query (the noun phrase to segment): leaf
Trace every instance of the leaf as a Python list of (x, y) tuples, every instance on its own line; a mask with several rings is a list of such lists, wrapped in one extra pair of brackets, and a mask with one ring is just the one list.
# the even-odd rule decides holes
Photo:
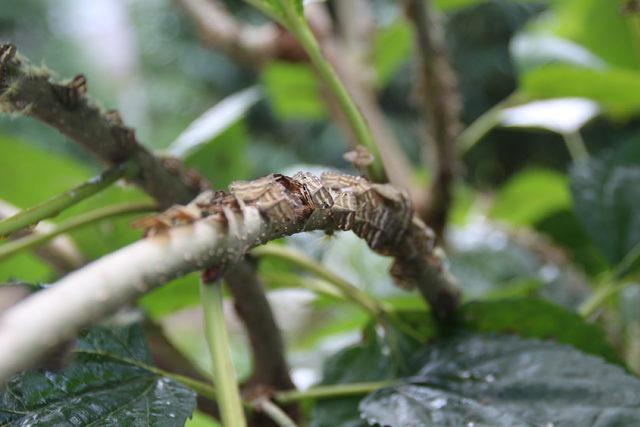
[(585, 355), (569, 347), (541, 341), (501, 336), (464, 336), (436, 343), (425, 348), (416, 359), (416, 375), (397, 386), (377, 390), (362, 400), (359, 406), (362, 417), (373, 423), (391, 427), (430, 426), (518, 427), (523, 426), (594, 426), (637, 425), (640, 421), (640, 380), (628, 374), (621, 368), (607, 364), (599, 358)]
[(136, 325), (127, 327), (97, 327), (78, 339), (75, 348), (75, 360), (61, 372), (47, 371), (30, 371), (19, 375), (10, 380), (5, 389), (0, 395), (0, 425), (125, 425), (182, 426), (195, 408), (195, 392), (144, 368), (151, 363), (144, 339), (142, 328)]
[[(66, 156), (35, 147), (17, 140), (0, 137), (0, 182), (10, 182), (11, 185), (0, 186), (0, 198), (5, 200), (21, 208), (29, 207), (76, 186), (98, 173)], [(96, 258), (134, 241), (139, 238), (140, 232), (130, 228), (131, 216), (105, 220), (70, 233), (83, 254), (90, 259)], [(144, 200), (147, 196), (140, 190), (132, 186), (124, 187), (115, 185), (64, 211), (58, 216), (50, 219), (54, 223), (62, 221), (80, 213), (115, 203)], [(46, 277), (35, 277), (31, 271), (24, 272), (20, 269), (8, 271), (2, 266), (2, 273), (15, 275), (19, 279), (35, 281), (46, 280)]]
[(578, 97), (588, 98), (600, 103), (603, 107), (608, 109), (615, 114), (627, 113), (640, 110), (640, 72), (621, 69), (603, 69), (598, 70), (562, 65), (549, 65), (531, 71), (523, 75), (521, 85), (523, 92), (531, 98), (555, 98)]
[(193, 273), (174, 280), (162, 286), (155, 289), (138, 300), (138, 304), (144, 309), (145, 313), (153, 319), (159, 319), (167, 315), (179, 310), (196, 305), (200, 302), (199, 285), (199, 273)]
[(534, 298), (509, 298), (496, 301), (480, 301), (468, 303), (461, 307), (462, 327), (465, 331), (483, 333), (491, 332), (498, 333), (512, 333), (521, 337), (551, 340), (565, 344), (569, 344), (586, 353), (599, 356), (612, 363), (622, 364), (621, 359), (608, 342), (603, 330), (597, 325), (588, 323), (575, 312), (571, 312), (559, 306), (543, 300)]
[(319, 88), (317, 79), (309, 65), (279, 62), (272, 62), (267, 65), (262, 72), (261, 77), (269, 102), (277, 116), (282, 119), (319, 119), (325, 116), (324, 104), (319, 97)]
[(472, 224), (464, 228), (456, 230), (452, 235), (449, 257), (452, 273), (457, 279), (464, 296), (468, 299), (483, 299), (512, 294), (528, 295), (533, 294), (568, 308), (576, 308), (587, 295), (589, 289), (566, 264), (543, 256), (536, 250), (536, 246), (490, 225)]
[(377, 75), (377, 83), (380, 87), (384, 87), (398, 69), (408, 60), (411, 53), (412, 45), (412, 31), (409, 23), (405, 20), (399, 20), (391, 24), (377, 30), (373, 41), (372, 54), (372, 62)]
[(578, 43), (546, 33), (542, 33), (535, 30), (518, 33), (511, 42), (510, 47), (514, 61), (521, 72), (525, 72), (550, 63), (561, 64), (568, 64), (590, 68), (602, 68), (606, 66), (605, 62), (600, 58), (595, 55), (586, 48)]
[[(386, 344), (376, 332), (374, 328), (370, 326), (365, 331), (365, 338), (362, 343), (345, 349), (328, 359), (324, 364), (322, 384), (344, 384), (348, 383), (378, 381), (395, 378), (405, 372), (402, 368), (407, 366), (395, 357)], [(360, 397), (348, 397), (342, 398), (324, 399), (315, 403), (309, 417), (309, 427), (333, 427), (340, 426), (357, 427), (366, 425), (359, 417), (357, 408)], [(412, 354), (416, 349), (418, 344), (396, 332), (396, 336), (402, 344), (402, 354)]]
[(248, 178), (251, 171), (250, 162), (247, 161), (248, 150), (247, 145), (247, 131), (244, 121), (239, 121), (229, 127), (219, 135), (206, 143), (200, 145), (187, 155), (184, 159), (185, 166), (195, 169), (212, 183), (215, 188), (225, 188), (232, 180)]
[(183, 158), (203, 144), (215, 139), (220, 136), (228, 129), (245, 116), (251, 107), (257, 103), (261, 98), (261, 94), (257, 87), (253, 86), (237, 92), (225, 98), (209, 109), (189, 124), (171, 144), (167, 149), (170, 154), (179, 158)]
[(580, 0), (565, 0), (552, 2), (555, 13), (555, 19), (549, 21), (556, 33), (560, 36), (576, 41), (612, 65), (621, 67), (636, 68), (640, 65), (635, 43), (632, 23), (626, 21), (634, 18), (626, 18), (621, 11), (622, 1)]
[(548, 170), (527, 170), (518, 174), (499, 190), (489, 214), (493, 218), (506, 221), (515, 225), (530, 225), (550, 214), (561, 209), (570, 207), (571, 201), (566, 178), (561, 174)]
[(575, 164), (570, 173), (571, 190), (574, 202), (574, 212), (593, 241), (610, 264), (615, 265), (640, 242), (640, 146), (637, 141), (631, 141), (614, 150), (581, 163)]
[(567, 251), (573, 262), (580, 266), (584, 271), (591, 276), (595, 276), (607, 269), (607, 264), (600, 253), (591, 240), (573, 212), (573, 206), (550, 214), (544, 218), (540, 218), (533, 226), (535, 230), (550, 237), (554, 243)]

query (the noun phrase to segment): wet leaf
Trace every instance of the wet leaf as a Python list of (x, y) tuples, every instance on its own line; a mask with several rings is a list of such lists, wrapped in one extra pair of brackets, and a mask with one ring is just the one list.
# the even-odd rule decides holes
[(597, 325), (588, 323), (579, 315), (547, 301), (533, 298), (509, 298), (496, 301), (481, 301), (468, 303), (461, 307), (462, 327), (465, 331), (484, 333), (490, 332), (497, 333), (511, 333), (521, 337), (546, 339), (565, 344), (569, 344), (584, 352), (602, 357), (613, 363), (621, 363), (620, 358), (607, 340), (603, 330)]
[(572, 348), (547, 342), (510, 337), (488, 336), (465, 336), (437, 343), (426, 347), (416, 359), (416, 375), (407, 379), (403, 384), (378, 390), (363, 399), (359, 406), (362, 417), (370, 422), (392, 427), (501, 426), (594, 426), (637, 425), (640, 421), (640, 380), (628, 374), (621, 368), (606, 364), (603, 360), (583, 354)]
[(14, 377), (0, 395), (0, 425), (30, 426), (35, 425), (95, 425), (99, 426), (120, 425), (182, 426), (195, 408), (195, 393), (185, 387), (142, 367), (152, 364), (140, 326), (95, 328), (76, 341), (74, 361), (60, 372), (44, 370), (27, 372)]
[[(389, 347), (384, 339), (376, 333), (373, 327), (365, 329), (365, 338), (362, 343), (345, 349), (328, 359), (324, 366), (322, 384), (342, 384), (360, 382), (380, 381), (395, 378), (407, 372), (406, 370), (408, 361), (398, 360), (397, 355), (390, 351)], [(361, 397), (342, 397), (344, 398), (325, 399), (318, 401), (314, 406), (309, 417), (309, 427), (334, 427), (339, 426), (358, 427), (367, 425), (359, 417), (357, 408)], [(413, 353), (417, 347), (417, 343), (398, 333), (394, 332), (402, 350), (400, 354), (405, 355)]]
[(621, 261), (640, 241), (640, 145), (635, 141), (631, 141), (617, 149), (574, 166), (570, 172), (571, 187), (574, 203), (574, 211), (588, 234), (607, 260), (613, 265)]

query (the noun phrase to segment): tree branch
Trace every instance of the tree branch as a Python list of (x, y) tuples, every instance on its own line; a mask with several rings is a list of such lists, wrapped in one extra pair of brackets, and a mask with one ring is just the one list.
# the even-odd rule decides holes
[(298, 173), (294, 179), (275, 174), (252, 182), (231, 184), (231, 194), (205, 192), (186, 207), (174, 207), (165, 213), (140, 223), (148, 227), (149, 237), (110, 254), (70, 274), (50, 287), (30, 297), (3, 313), (0, 318), (0, 383), (16, 373), (33, 365), (42, 354), (152, 289), (188, 272), (216, 266), (222, 267), (237, 263), (251, 247), (286, 235), (313, 230), (352, 230), (378, 252), (396, 257), (391, 272), (397, 284), (404, 286), (416, 286), (430, 304), (434, 315), (441, 320), (449, 319), (454, 313), (458, 298), (439, 258), (434, 254), (433, 235), (414, 215), (407, 196), (388, 185), (372, 184), (362, 178), (326, 172), (320, 179), (308, 173)]
[(186, 203), (199, 192), (204, 181), (192, 172), (188, 173), (175, 164), (171, 165), (157, 158), (137, 141), (133, 129), (126, 127), (116, 111), (105, 112), (85, 96), (87, 90), (85, 78), (80, 74), (68, 83), (53, 82), (51, 74), (48, 70), (31, 66), (26, 59), (15, 53), (14, 45), (0, 44), (0, 57), (5, 58), (0, 63), (0, 112), (21, 114), (35, 118), (51, 126), (89, 150), (103, 161), (111, 165), (130, 160), (140, 168), (140, 173), (132, 179), (157, 200), (162, 207), (168, 207), (175, 203)]
[[(141, 170), (135, 181), (160, 203), (163, 208), (178, 203), (186, 203), (198, 194), (208, 184), (192, 170), (185, 171), (176, 159), (159, 159), (136, 141), (133, 130), (124, 126), (117, 112), (102, 112), (86, 95), (86, 82), (82, 76), (77, 77), (67, 84), (50, 82), (50, 72), (30, 66), (24, 58), (17, 56), (14, 45), (0, 43), (0, 111), (25, 114), (45, 122), (90, 150), (106, 163), (116, 163), (127, 158)], [(269, 358), (284, 358), (283, 354), (275, 354), (279, 347), (272, 347)], [(263, 328), (265, 325), (245, 324), (248, 330)], [(257, 281), (248, 282), (246, 286), (255, 286)], [(242, 305), (250, 302), (242, 300), (236, 303)], [(255, 288), (253, 292), (262, 292), (262, 288)], [(278, 329), (270, 334), (281, 334)], [(261, 299), (251, 305), (255, 306), (260, 303)], [(263, 310), (271, 310), (267, 305)]]
[(452, 197), (453, 185), (456, 169), (456, 139), (461, 129), (460, 114), (460, 99), (457, 89), (456, 76), (447, 59), (443, 31), (430, 0), (406, 0), (407, 16), (414, 26), (417, 51), (420, 61), (420, 76), (424, 109), (434, 147), (436, 161), (434, 176), (425, 210), (422, 216), (426, 223), (433, 228), (437, 236), (441, 237), (445, 227)]
[(279, 32), (275, 24), (270, 23), (259, 26), (241, 23), (232, 16), (218, 0), (176, 0), (176, 2), (196, 25), (201, 40), (208, 46), (212, 46), (239, 62), (257, 67), (278, 55), (278, 43)]

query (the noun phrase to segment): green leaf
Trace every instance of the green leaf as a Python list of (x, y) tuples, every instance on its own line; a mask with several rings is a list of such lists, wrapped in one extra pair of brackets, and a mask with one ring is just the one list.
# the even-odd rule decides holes
[(595, 276), (604, 271), (608, 268), (607, 263), (602, 256), (589, 237), (576, 216), (573, 212), (573, 207), (555, 212), (537, 221), (534, 225), (535, 230), (550, 237), (554, 243), (564, 249), (571, 258), (573, 262), (580, 266), (584, 271), (591, 276)]
[(562, 262), (558, 263), (544, 258), (536, 251), (534, 246), (528, 247), (508, 233), (490, 226), (475, 225), (458, 230), (453, 236), (449, 257), (452, 273), (457, 279), (464, 296), (468, 299), (484, 299), (518, 295), (535, 295), (569, 308), (576, 308), (587, 295), (589, 288), (575, 278), (574, 274)]
[(574, 202), (574, 211), (588, 234), (607, 260), (614, 266), (640, 242), (640, 146), (637, 141), (631, 141), (614, 150), (581, 163), (575, 164), (570, 173), (571, 189)]
[(222, 134), (200, 146), (188, 154), (184, 160), (185, 166), (193, 168), (209, 180), (215, 188), (225, 188), (233, 180), (249, 178), (251, 170), (250, 164), (247, 160), (247, 131), (244, 121), (240, 121), (228, 127)]
[(137, 302), (144, 310), (147, 315), (154, 319), (159, 319), (167, 315), (179, 310), (196, 305), (200, 302), (199, 289), (199, 273), (193, 273), (174, 280), (146, 294)]
[(512, 333), (521, 337), (545, 339), (571, 345), (584, 352), (602, 357), (613, 363), (622, 364), (621, 359), (608, 342), (603, 330), (597, 325), (588, 323), (578, 314), (546, 301), (533, 298), (510, 298), (496, 301), (481, 301), (468, 303), (461, 307), (462, 328), (466, 331), (484, 333), (490, 332), (499, 333)]
[(181, 385), (146, 369), (151, 362), (141, 327), (137, 326), (115, 328), (101, 327), (95, 328), (76, 341), (74, 361), (62, 371), (30, 371), (14, 377), (0, 394), (0, 425), (125, 425), (182, 426), (195, 408), (195, 393)]
[(585, 355), (572, 348), (547, 342), (500, 336), (466, 336), (435, 343), (426, 347), (416, 359), (416, 375), (407, 379), (404, 384), (377, 390), (362, 400), (359, 406), (361, 416), (369, 422), (391, 427), (402, 426), (492, 426), (589, 426), (638, 425), (640, 421), (640, 380), (628, 374), (621, 368), (607, 364), (599, 358)]
[(552, 2), (556, 17), (550, 22), (558, 35), (575, 41), (583, 45), (591, 51), (612, 65), (621, 67), (636, 68), (640, 65), (640, 60), (634, 38), (633, 26), (621, 11), (622, 1), (582, 0), (564, 0)]
[[(13, 139), (0, 137), (0, 182), (10, 182), (11, 185), (0, 186), (0, 198), (20, 208), (26, 208), (76, 186), (93, 176), (96, 172), (68, 157), (41, 149)], [(82, 252), (90, 259), (96, 258), (110, 252), (139, 238), (140, 232), (129, 227), (131, 216), (105, 220), (76, 231), (70, 234)], [(134, 186), (122, 187), (115, 185), (63, 212), (57, 217), (50, 219), (55, 223), (71, 217), (79, 213), (121, 202), (144, 200), (147, 196)], [(18, 269), (5, 273), (21, 279), (36, 281), (45, 280), (41, 277), (34, 278), (32, 272)], [(6, 270), (3, 265), (2, 274)]]
[(528, 72), (522, 77), (521, 88), (525, 94), (531, 98), (581, 97), (588, 98), (598, 102), (615, 114), (629, 113), (640, 110), (640, 73), (635, 71), (620, 69), (610, 69), (598, 70), (562, 65), (549, 65)]
[(399, 20), (391, 24), (377, 30), (374, 38), (372, 52), (372, 62), (377, 75), (377, 83), (380, 87), (384, 87), (398, 69), (408, 60), (411, 53), (412, 45), (412, 30), (410, 24), (405, 20)]
[(276, 115), (282, 119), (319, 119), (325, 116), (324, 104), (320, 98), (317, 78), (309, 65), (292, 63), (272, 62), (267, 65), (262, 72), (261, 77), (269, 101)]
[(561, 174), (548, 170), (528, 170), (518, 174), (502, 187), (498, 193), (489, 214), (493, 218), (505, 221), (515, 225), (526, 225), (530, 226), (542, 218), (556, 211), (570, 207), (571, 202), (566, 178)]
[[(322, 384), (345, 384), (359, 382), (377, 381), (396, 378), (406, 372), (406, 364), (398, 360), (389, 349), (387, 343), (378, 335), (373, 327), (365, 329), (365, 338), (362, 343), (345, 349), (328, 359), (324, 364)], [(360, 397), (343, 397), (345, 398), (324, 399), (316, 403), (313, 407), (309, 417), (309, 427), (332, 427), (341, 426), (358, 427), (367, 425), (359, 417), (357, 407)], [(403, 354), (412, 354), (417, 348), (418, 343), (396, 332), (396, 336), (401, 344)]]

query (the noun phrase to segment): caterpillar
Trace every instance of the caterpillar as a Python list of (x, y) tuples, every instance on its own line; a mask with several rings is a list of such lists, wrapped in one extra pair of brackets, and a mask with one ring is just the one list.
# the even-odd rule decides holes
[(292, 177), (279, 174), (273, 174), (251, 181), (234, 181), (229, 186), (229, 191), (206, 191), (186, 206), (177, 205), (160, 214), (140, 219), (131, 225), (144, 229), (146, 236), (162, 233), (169, 228), (186, 225), (205, 218), (224, 224), (228, 223), (229, 215), (241, 212), (242, 206), (250, 205), (256, 207), (265, 221), (274, 224), (288, 224), (308, 217), (315, 211), (330, 217), (338, 230), (351, 230), (366, 241), (372, 249), (385, 253), (400, 242), (409, 227), (413, 214), (413, 209), (407, 194), (387, 184), (370, 183), (366, 178), (333, 172), (326, 172), (318, 176), (308, 172), (299, 172)]

